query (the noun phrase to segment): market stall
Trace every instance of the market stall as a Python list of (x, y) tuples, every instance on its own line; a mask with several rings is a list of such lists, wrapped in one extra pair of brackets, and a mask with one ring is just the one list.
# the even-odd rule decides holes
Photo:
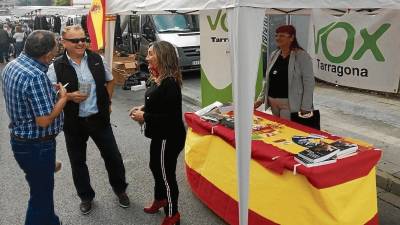
[[(274, 0), (238, 0), (214, 1), (206, 0), (200, 1), (178, 0), (174, 1), (152, 0), (134, 0), (130, 1), (120, 0), (107, 0), (106, 13), (110, 15), (140, 13), (163, 13), (167, 12), (180, 13), (195, 13), (202, 10), (221, 9), (227, 9), (227, 13), (229, 33), (232, 77), (233, 77), (234, 109), (236, 115), (235, 122), (236, 129), (234, 134), (235, 138), (236, 157), (231, 164), (237, 163), (237, 170), (231, 171), (230, 176), (236, 180), (238, 188), (236, 194), (239, 204), (239, 216), (238, 220), (241, 225), (248, 224), (248, 205), (249, 183), (249, 173), (251, 154), (251, 145), (252, 141), (251, 137), (254, 95), (259, 55), (261, 48), (261, 36), (263, 24), (263, 18), (265, 14), (265, 9), (270, 8), (281, 9), (282, 13), (292, 11), (285, 9), (302, 8), (310, 9), (315, 8), (359, 9), (366, 8), (377, 8), (400, 9), (400, 0), (384, 0), (380, 1), (364, 0), (343, 0), (339, 1), (323, 0), (319, 1), (307, 0), (292, 0), (288, 1)], [(106, 45), (106, 54), (112, 52), (113, 45)], [(111, 38), (114, 35), (112, 29), (107, 33)], [(320, 202), (319, 207), (326, 207), (327, 203)], [(286, 211), (287, 218), (291, 216), (292, 212)], [(113, 58), (107, 58), (111, 64)], [(344, 218), (346, 214), (339, 216)], [(250, 177), (254, 176), (252, 171)], [(208, 57), (203, 55), (200, 57)]]
[[(252, 136), (252, 144), (250, 168), (249, 203), (249, 225), (278, 224), (292, 225), (305, 224), (344, 225), (367, 224), (378, 224), (375, 171), (375, 166), (381, 155), (381, 151), (359, 141), (338, 137), (325, 132), (316, 130), (260, 112), (256, 111), (254, 115), (254, 130)], [(236, 171), (235, 140), (233, 130), (220, 124), (213, 124), (192, 113), (188, 113), (184, 116), (189, 127), (185, 151), (185, 161), (188, 181), (194, 193), (211, 209), (229, 224), (238, 224), (237, 207), (237, 182)], [(301, 145), (306, 140), (319, 142), (322, 138), (324, 142), (333, 142), (339, 140), (345, 140), (351, 143), (355, 143), (359, 146), (357, 154), (339, 160), (335, 163), (327, 165), (309, 168), (296, 162), (293, 156), (307, 148)]]

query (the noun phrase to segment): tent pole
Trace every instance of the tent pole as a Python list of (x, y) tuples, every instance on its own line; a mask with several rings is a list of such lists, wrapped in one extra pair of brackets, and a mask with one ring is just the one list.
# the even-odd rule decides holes
[(253, 115), (253, 107), (255, 94), (255, 90), (259, 61), (261, 52), (263, 21), (265, 13), (265, 9), (248, 7), (236, 7), (227, 10), (229, 29), (229, 34), (231, 58), (231, 69), (233, 76), (233, 85), (235, 128), (235, 135), (237, 164), (239, 207), (239, 225), (248, 225), (249, 193), (249, 173), (251, 153), (251, 138)]
[(111, 16), (107, 15), (105, 19), (105, 24), (106, 22), (105, 28), (106, 26), (105, 35), (105, 47), (104, 58), (106, 63), (110, 68), (110, 72), (112, 68), (113, 55), (114, 49), (114, 36), (115, 30), (116, 16)]

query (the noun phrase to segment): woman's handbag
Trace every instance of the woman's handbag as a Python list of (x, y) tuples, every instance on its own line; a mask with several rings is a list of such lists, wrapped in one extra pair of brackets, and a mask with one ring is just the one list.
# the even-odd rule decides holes
[(300, 116), (298, 112), (292, 113), (291, 114), (291, 121), (307, 126), (315, 129), (320, 130), (320, 114), (319, 110), (314, 110), (312, 116), (308, 118), (304, 118)]

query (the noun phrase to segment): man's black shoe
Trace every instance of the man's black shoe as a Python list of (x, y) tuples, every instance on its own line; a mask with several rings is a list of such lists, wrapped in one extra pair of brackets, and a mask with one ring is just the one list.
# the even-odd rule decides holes
[(80, 211), (81, 211), (83, 215), (85, 215), (89, 214), (92, 210), (92, 201), (82, 201), (80, 204)]
[(119, 203), (120, 207), (124, 208), (128, 208), (130, 206), (130, 202), (129, 198), (125, 192), (124, 193), (118, 194)]

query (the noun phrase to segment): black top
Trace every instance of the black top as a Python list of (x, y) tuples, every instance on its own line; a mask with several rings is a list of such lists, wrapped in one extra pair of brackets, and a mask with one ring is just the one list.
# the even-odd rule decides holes
[(161, 139), (172, 138), (185, 138), (185, 130), (182, 118), (182, 98), (180, 85), (171, 77), (167, 77), (161, 81), (159, 86), (155, 82), (151, 82), (145, 93), (145, 106), (144, 110), (145, 130), (145, 136), (149, 138)]
[(285, 58), (284, 58), (280, 54), (275, 63), (272, 67), (269, 74), (269, 87), (268, 96), (274, 98), (288, 98), (288, 72), (289, 56)]

